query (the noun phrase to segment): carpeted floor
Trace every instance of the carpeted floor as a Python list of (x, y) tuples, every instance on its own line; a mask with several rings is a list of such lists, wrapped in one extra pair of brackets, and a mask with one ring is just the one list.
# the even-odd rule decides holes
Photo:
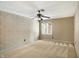
[(39, 40), (37, 41), (33, 44), (28, 46), (27, 48), (27, 46), (23, 48), (12, 51), (6, 52), (3, 53), (3, 57), (7, 57), (14, 58), (14, 57), (19, 58), (61, 58), (59, 57), (64, 58), (72, 57), (70, 58), (75, 57), (76, 57), (76, 52), (75, 54), (74, 46), (71, 44), (59, 42), (50, 41), (44, 40)]

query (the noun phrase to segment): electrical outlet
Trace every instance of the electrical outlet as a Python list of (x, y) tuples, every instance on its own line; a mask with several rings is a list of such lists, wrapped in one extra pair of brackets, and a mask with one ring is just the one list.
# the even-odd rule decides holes
[(24, 39), (24, 43), (26, 40), (27, 39)]

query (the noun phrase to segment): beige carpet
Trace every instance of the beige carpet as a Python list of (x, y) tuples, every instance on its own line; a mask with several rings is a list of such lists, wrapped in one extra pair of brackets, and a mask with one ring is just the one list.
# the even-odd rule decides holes
[(72, 44), (57, 42), (51, 41), (41, 40), (37, 40), (39, 41), (35, 41), (37, 42), (33, 44), (28, 46), (29, 47), (25, 47), (21, 49), (14, 50), (14, 51), (5, 52), (1, 55), (4, 57), (10, 57), (14, 58), (12, 57), (25, 58), (56, 58), (54, 57), (58, 58), (62, 57), (60, 58), (64, 57), (62, 58), (71, 57), (76, 57), (76, 52), (75, 54), (74, 46)]

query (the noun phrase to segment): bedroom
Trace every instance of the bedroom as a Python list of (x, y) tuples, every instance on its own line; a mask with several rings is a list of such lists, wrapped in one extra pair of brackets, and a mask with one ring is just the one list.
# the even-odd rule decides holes
[[(20, 58), (39, 58), (59, 58), (63, 57), (64, 58), (72, 57), (74, 58), (79, 57), (79, 50), (78, 52), (79, 46), (79, 2), (77, 1), (0, 1), (0, 57), (3, 58), (13, 58), (15, 57)], [(42, 17), (42, 18), (36, 15), (38, 14), (40, 14), (45, 17)], [(40, 9), (40, 13), (38, 12)]]

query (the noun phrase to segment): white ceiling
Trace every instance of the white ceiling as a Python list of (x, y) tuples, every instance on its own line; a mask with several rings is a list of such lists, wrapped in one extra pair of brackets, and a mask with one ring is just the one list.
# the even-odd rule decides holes
[(0, 1), (0, 10), (3, 10), (9, 12), (18, 14), (23, 16), (30, 17), (35, 17), (36, 14), (38, 9), (45, 9), (45, 11), (41, 13), (43, 13), (43, 14), (51, 17), (52, 18), (57, 18), (66, 17), (73, 16), (76, 10), (76, 8), (78, 4), (78, 2), (74, 1), (12, 1), (14, 2), (10, 1), (5, 1), (7, 2), (3, 1)]

